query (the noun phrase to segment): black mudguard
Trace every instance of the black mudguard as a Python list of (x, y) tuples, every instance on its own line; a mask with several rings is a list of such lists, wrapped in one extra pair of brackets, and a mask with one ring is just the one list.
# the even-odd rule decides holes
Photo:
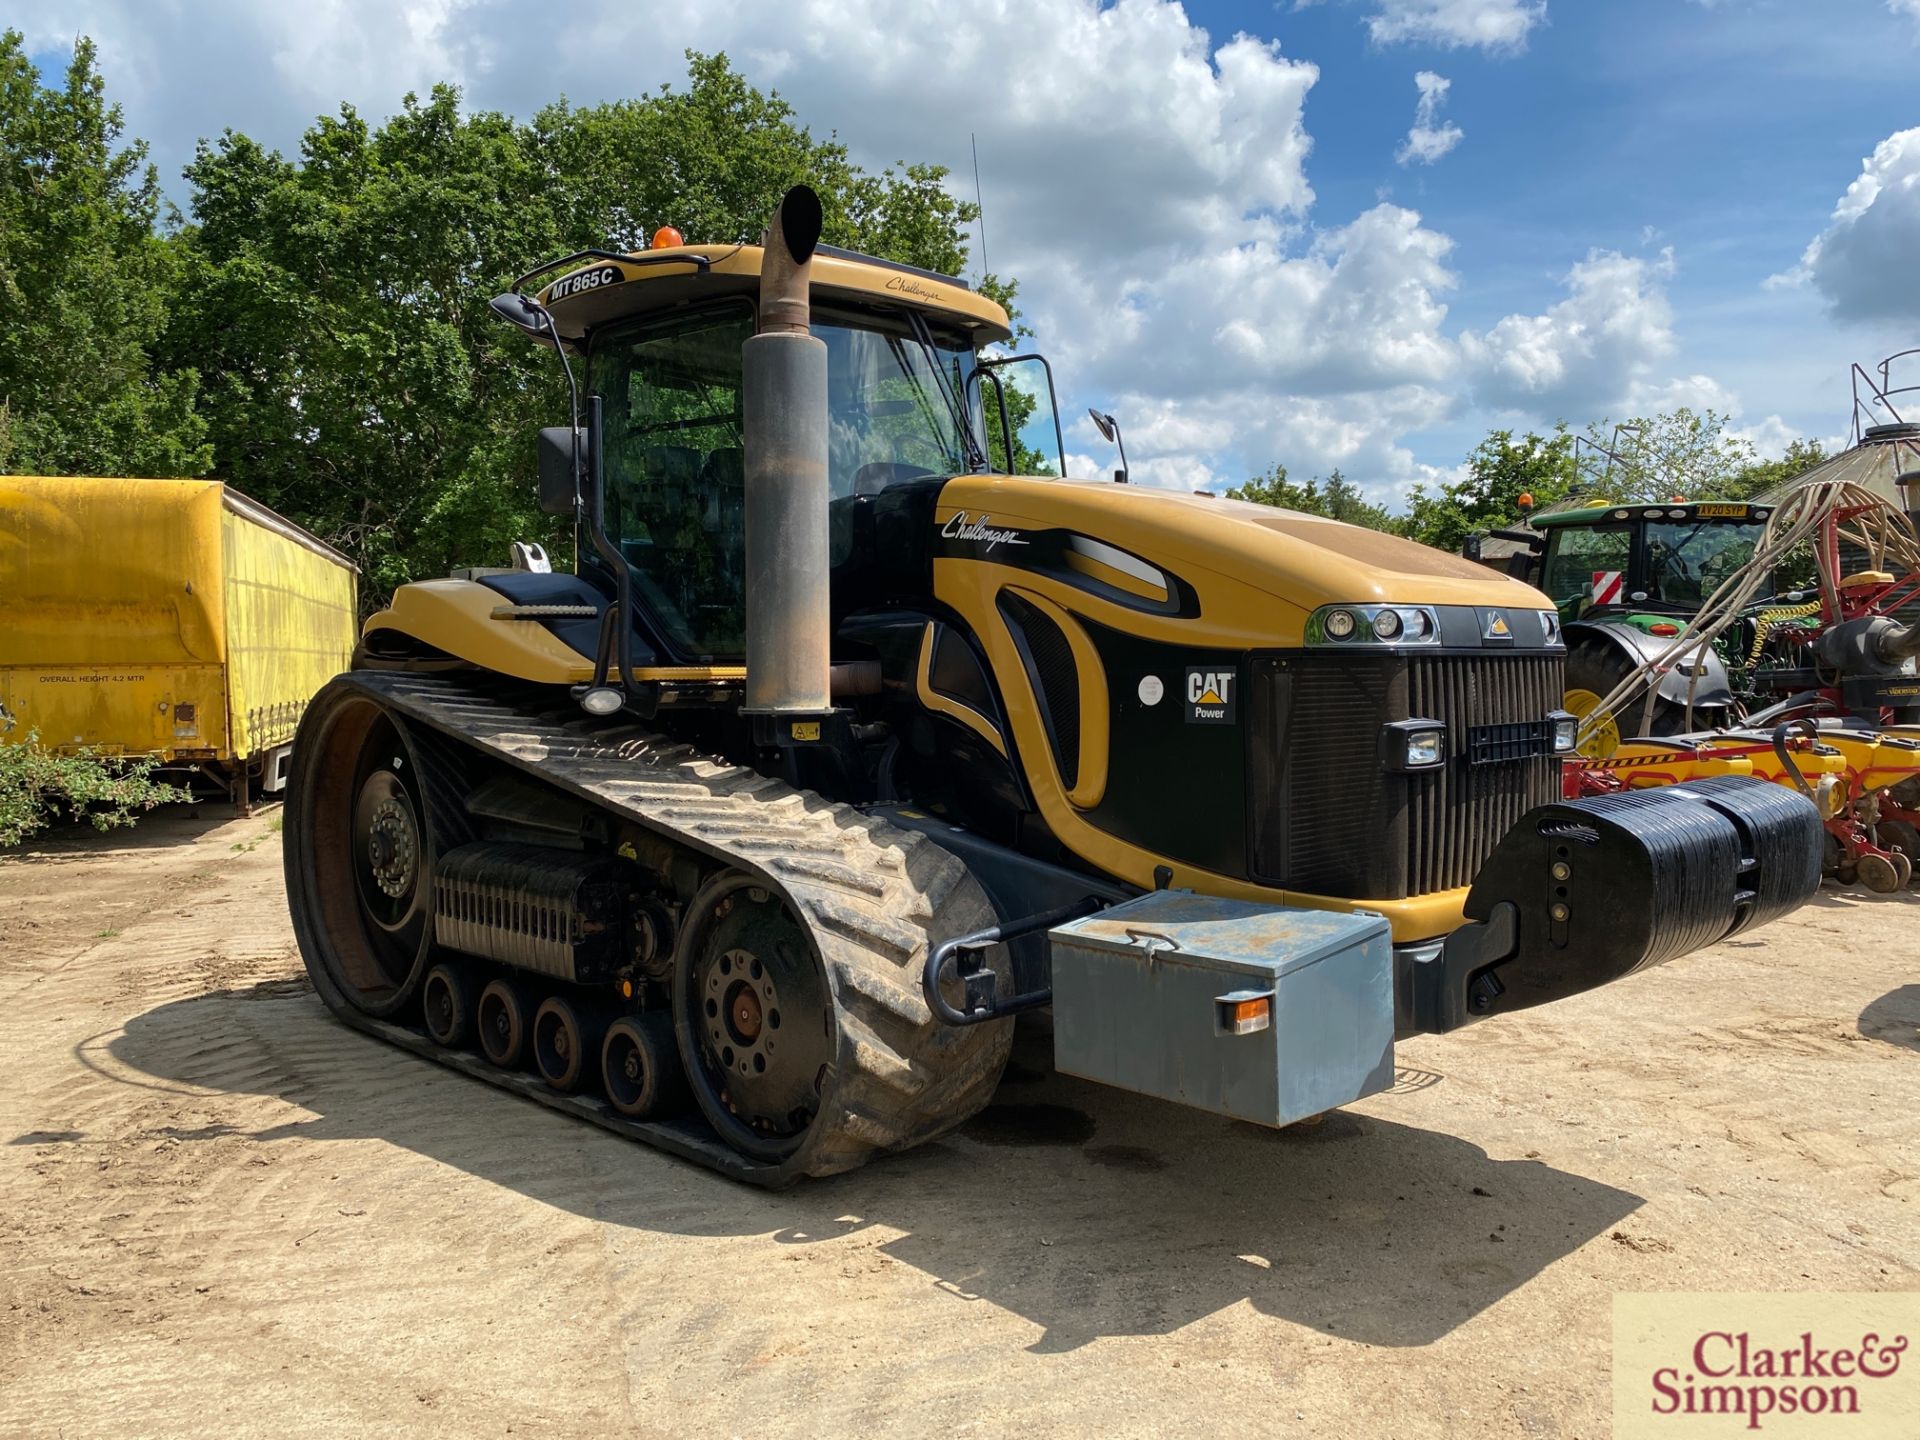
[(1814, 805), (1793, 791), (1748, 777), (1718, 777), (1680, 785), (1540, 806), (1523, 817), (1503, 838), (1477, 876), (1464, 907), (1469, 923), (1451, 935), (1434, 956), (1404, 967), (1400, 1030), (1404, 1033), (1443, 1032), (1487, 1016), (1524, 1009), (1587, 991), (1790, 913), (1814, 894), (1820, 882), (1825, 833)]
[[(1696, 709), (1722, 708), (1731, 705), (1732, 695), (1727, 669), (1717, 653), (1709, 647), (1703, 656), (1689, 657), (1702, 671), (1697, 681), (1678, 666), (1660, 676), (1655, 691), (1662, 699), (1685, 706), (1692, 687), (1692, 701)], [(1599, 637), (1616, 647), (1627, 661), (1636, 667), (1655, 659), (1673, 643), (1672, 637), (1654, 637), (1623, 621), (1583, 620), (1567, 624), (1563, 636), (1570, 647), (1584, 635)]]

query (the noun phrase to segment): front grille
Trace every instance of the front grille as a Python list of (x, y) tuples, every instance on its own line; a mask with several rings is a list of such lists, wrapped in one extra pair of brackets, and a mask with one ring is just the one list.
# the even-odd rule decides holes
[[(1559, 769), (1544, 716), (1560, 707), (1563, 661), (1557, 653), (1370, 655), (1311, 653), (1255, 656), (1250, 701), (1251, 848), (1254, 879), (1300, 891), (1346, 898), (1394, 899), (1467, 885), (1506, 830), (1529, 808), (1558, 797)], [(1398, 775), (1384, 770), (1379, 747), (1384, 724), (1414, 717), (1446, 725), (1448, 761), (1433, 770)]]
[(1471, 764), (1475, 728), (1535, 723), (1562, 704), (1563, 664), (1557, 655), (1418, 656), (1410, 661), (1408, 702), (1414, 716), (1441, 721), (1448, 727), (1449, 764), (1408, 778), (1407, 894), (1417, 894), (1468, 885), (1501, 836), (1530, 808), (1558, 798), (1559, 762), (1552, 757), (1550, 729), (1544, 750), (1499, 763)]

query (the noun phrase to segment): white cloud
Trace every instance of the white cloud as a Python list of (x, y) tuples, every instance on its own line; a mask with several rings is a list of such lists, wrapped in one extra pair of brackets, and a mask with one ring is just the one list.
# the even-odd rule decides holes
[[(684, 79), (683, 50), (726, 51), (754, 86), (778, 89), (816, 136), (832, 132), (869, 168), (904, 159), (944, 162), (971, 199), (970, 132), (978, 141), (994, 269), (1021, 279), (1021, 303), (1057, 369), (1072, 469), (1106, 474), (1118, 458), (1081, 417), (1090, 403), (1119, 416), (1137, 481), (1223, 489), (1278, 459), (1303, 478), (1338, 466), (1382, 500), (1437, 472), (1412, 454), (1406, 438), (1456, 421), (1469, 391), (1489, 404), (1586, 419), (1645, 388), (1676, 344), (1663, 284), (1672, 262), (1595, 252), (1569, 272), (1564, 300), (1456, 339), (1447, 326), (1453, 242), (1412, 210), (1384, 200), (1357, 214), (1316, 213), (1305, 111), (1319, 68), (1245, 34), (1217, 44), (1172, 0), (986, 0), (930, 26), (915, 0), (800, 0), (778, 8), (731, 0), (692, 4), (581, 0), (558, 31), (540, 0), (333, 0), (295, 8), (218, 0), (192, 8), (140, 0), (40, 0), (29, 23), (39, 50), (95, 34), (114, 98), (126, 100), (130, 133), (152, 137), (159, 160), (177, 170), (196, 138), (232, 125), (290, 152), (313, 115), (349, 100), (373, 120), (439, 79), (463, 84), (469, 106), (525, 115), (563, 93), (576, 105), (628, 97)], [(1536, 0), (1372, 0), (1374, 40), (1516, 51), (1546, 14)], [(1423, 70), (1414, 132), (1459, 135), (1437, 121), (1447, 82)]]
[[(1800, 432), (1776, 414), (1769, 414), (1765, 418), (1750, 425), (1730, 427), (1727, 434), (1752, 445), (1758, 458), (1768, 460), (1781, 458), (1793, 441), (1802, 438)], [(1829, 454), (1845, 446), (1843, 442), (1829, 447)]]
[(1423, 42), (1450, 48), (1476, 47), (1495, 53), (1522, 50), (1533, 27), (1545, 21), (1547, 8), (1545, 0), (1377, 0), (1379, 10), (1367, 20), (1370, 36), (1378, 43)]
[(1920, 19), (1920, 0), (1887, 0), (1887, 9), (1897, 15), (1904, 15), (1915, 18)]
[(1672, 353), (1677, 345), (1664, 284), (1675, 268), (1670, 247), (1651, 259), (1595, 249), (1565, 275), (1568, 296), (1539, 315), (1508, 315), (1483, 334), (1468, 332), (1460, 338), (1475, 398), (1492, 407), (1575, 421), (1629, 404), (1636, 385), (1645, 382), (1654, 363)]
[[(1854, 322), (1920, 318), (1920, 284), (1916, 284), (1915, 258), (1920, 252), (1920, 127), (1894, 133), (1879, 144), (1836, 205), (1826, 229), (1808, 244), (1797, 268), (1769, 280), (1773, 286), (1811, 283), (1823, 294), (1835, 318)], [(1919, 14), (1920, 0), (1908, 0)]]
[(1414, 123), (1406, 138), (1396, 151), (1395, 160), (1403, 166), (1415, 160), (1425, 164), (1431, 164), (1451, 151), (1463, 137), (1463, 131), (1451, 122), (1436, 126), (1438, 111), (1450, 87), (1451, 81), (1433, 72), (1424, 70), (1416, 73), (1415, 83), (1419, 93)]

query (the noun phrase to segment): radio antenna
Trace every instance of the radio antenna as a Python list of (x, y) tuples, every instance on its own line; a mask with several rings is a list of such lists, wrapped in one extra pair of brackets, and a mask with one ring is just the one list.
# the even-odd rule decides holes
[(984, 221), (984, 204), (981, 188), (977, 144), (977, 139), (974, 133), (970, 131), (970, 142), (976, 186), (976, 205), (980, 244), (980, 264), (982, 279), (988, 274), (987, 255), (987, 245)]

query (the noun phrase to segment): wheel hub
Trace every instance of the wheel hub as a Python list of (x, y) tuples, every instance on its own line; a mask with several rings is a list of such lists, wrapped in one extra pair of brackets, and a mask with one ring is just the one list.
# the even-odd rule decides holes
[(706, 964), (702, 987), (706, 1034), (711, 1054), (730, 1081), (736, 1076), (749, 1079), (767, 1074), (778, 1053), (779, 1001), (772, 973), (751, 951), (731, 948)]
[(391, 796), (380, 801), (374, 810), (367, 837), (368, 857), (375, 882), (384, 894), (398, 900), (408, 893), (414, 885), (418, 849), (412, 816), (408, 808)]

